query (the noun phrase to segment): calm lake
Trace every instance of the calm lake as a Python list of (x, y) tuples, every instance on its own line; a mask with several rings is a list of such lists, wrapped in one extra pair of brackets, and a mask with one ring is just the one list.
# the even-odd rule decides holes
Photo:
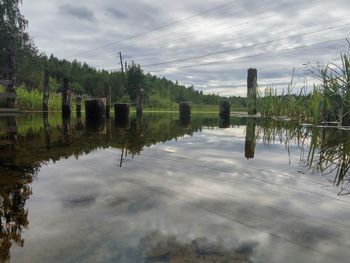
[(177, 114), (144, 113), (142, 118), (133, 117), (126, 123), (115, 123), (114, 118), (98, 123), (86, 123), (84, 117), (61, 121), (61, 114), (24, 114), (14, 118), (0, 118), (0, 214), (1, 224), (0, 247), (0, 262), (231, 262), (349, 262), (350, 254), (350, 131), (321, 127), (317, 128), (292, 122), (232, 116), (229, 124), (220, 122), (216, 114), (193, 114), (191, 122), (181, 123)]

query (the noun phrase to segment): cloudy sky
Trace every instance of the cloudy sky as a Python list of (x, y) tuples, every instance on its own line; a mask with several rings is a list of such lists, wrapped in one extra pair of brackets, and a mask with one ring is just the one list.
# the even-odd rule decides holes
[[(246, 73), (248, 68), (253, 67), (258, 69), (258, 82), (261, 89), (272, 85), (282, 91), (291, 81), (294, 67), (294, 81), (296, 90), (305, 83), (305, 64), (317, 65), (338, 59), (340, 51), (347, 51), (346, 38), (350, 38), (350, 0), (335, 0), (331, 1), (321, 0), (253, 0), (249, 1), (243, 0), (177, 0), (68, 0), (23, 0), (22, 12), (29, 21), (29, 32), (39, 49), (46, 53), (70, 60), (77, 59), (100, 69), (119, 70), (120, 66), (116, 52), (121, 51), (127, 62), (134, 61), (142, 66), (144, 71), (188, 85), (192, 85), (205, 93), (214, 93), (227, 96), (235, 95), (246, 96)], [(309, 85), (315, 81), (312, 77), (306, 76)]]

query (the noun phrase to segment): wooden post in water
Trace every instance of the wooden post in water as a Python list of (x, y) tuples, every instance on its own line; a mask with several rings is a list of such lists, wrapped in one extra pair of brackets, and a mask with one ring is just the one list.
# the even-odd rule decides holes
[(180, 121), (183, 123), (189, 123), (191, 119), (191, 103), (187, 102), (181, 102), (179, 103)]
[(139, 91), (139, 93), (137, 99), (137, 108), (136, 110), (137, 116), (139, 119), (142, 115), (143, 110), (144, 96), (144, 90), (141, 88)]
[(43, 94), (43, 98), (42, 109), (44, 112), (48, 112), (49, 110), (49, 74), (47, 69), (45, 69), (44, 73), (44, 77)]
[(248, 109), (248, 113), (249, 115), (253, 115), (257, 114), (257, 70), (253, 68), (249, 68), (251, 69), (248, 69), (247, 86), (247, 91)]
[(68, 78), (64, 78), (64, 83), (62, 91), (62, 113), (64, 117), (70, 117), (71, 113), (71, 108), (70, 93), (69, 84), (69, 80)]
[(116, 125), (121, 127), (127, 125), (127, 124), (129, 121), (130, 109), (130, 105), (125, 103), (118, 103), (114, 105), (115, 115), (115, 121)]
[(109, 120), (110, 117), (110, 113), (111, 101), (111, 87), (110, 85), (106, 85), (105, 88), (106, 104), (106, 116)]
[(78, 118), (81, 117), (81, 107), (82, 99), (81, 95), (77, 95), (76, 100), (76, 114)]
[[(12, 94), (16, 95), (15, 86), (16, 78), (15, 73), (16, 75), (16, 53), (15, 38), (12, 36), (10, 40), (10, 45), (8, 51), (8, 78), (9, 82), (7, 85), (6, 92)], [(7, 101), (7, 108), (12, 108), (12, 109), (16, 107), (16, 99), (14, 98), (8, 98)]]

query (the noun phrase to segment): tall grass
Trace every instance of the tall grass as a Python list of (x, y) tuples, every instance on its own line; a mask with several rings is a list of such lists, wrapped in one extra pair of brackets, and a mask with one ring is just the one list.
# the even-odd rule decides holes
[[(43, 95), (42, 91), (38, 90), (34, 90), (28, 91), (24, 86), (20, 86), (16, 88), (17, 98), (17, 106), (23, 111), (42, 111), (42, 107)], [(49, 96), (49, 111), (61, 111), (62, 103), (62, 97), (60, 93), (55, 93), (51, 92)], [(75, 102), (77, 97), (73, 94), (71, 98), (72, 111), (75, 111), (76, 106)], [(88, 96), (83, 96), (82, 101), (82, 107), (84, 108), (85, 103), (84, 103)], [(4, 92), (5, 88), (0, 85), (0, 92)], [(1, 103), (4, 104), (4, 102)]]
[(349, 55), (341, 54), (341, 65), (330, 63), (324, 67), (318, 70), (317, 74), (321, 80), (321, 84), (313, 86), (312, 92), (306, 94), (307, 86), (303, 87), (298, 94), (293, 93), (293, 80), (289, 86), (287, 93), (282, 92), (281, 96), (277, 92), (277, 88), (269, 87), (265, 90), (264, 94), (258, 93), (258, 112), (265, 117), (286, 117), (301, 121), (309, 121), (316, 125), (322, 122), (337, 122), (341, 125), (350, 125), (350, 60)]

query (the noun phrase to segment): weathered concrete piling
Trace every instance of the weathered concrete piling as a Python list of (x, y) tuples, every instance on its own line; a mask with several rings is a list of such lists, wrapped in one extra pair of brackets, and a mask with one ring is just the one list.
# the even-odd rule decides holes
[(115, 122), (118, 127), (122, 127), (127, 126), (128, 121), (129, 123), (130, 108), (130, 104), (124, 103), (118, 103), (114, 105), (115, 115)]
[(70, 98), (71, 96), (69, 86), (69, 80), (68, 78), (64, 78), (64, 83), (62, 91), (62, 114), (64, 118), (70, 117), (71, 113), (71, 102)]
[(182, 122), (189, 122), (191, 119), (191, 104), (188, 102), (180, 102), (179, 104), (180, 120)]
[(257, 69), (251, 68), (249, 70), (248, 68), (247, 84), (247, 88), (248, 108), (248, 113), (249, 115), (253, 115), (257, 114)]
[(85, 103), (86, 119), (89, 120), (98, 120), (105, 119), (106, 117), (106, 99), (104, 98), (100, 98), (98, 99), (94, 99), (86, 100)]
[(45, 70), (44, 73), (44, 80), (43, 93), (43, 97), (42, 108), (44, 112), (48, 112), (49, 108), (48, 106), (49, 104), (49, 75), (48, 70)]

